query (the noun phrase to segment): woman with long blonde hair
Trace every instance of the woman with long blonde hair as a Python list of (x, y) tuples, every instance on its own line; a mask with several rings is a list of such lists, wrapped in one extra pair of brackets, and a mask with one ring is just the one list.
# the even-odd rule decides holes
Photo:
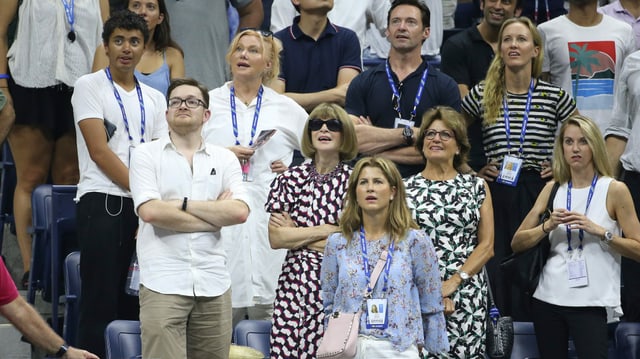
[(500, 31), (498, 49), (484, 81), (472, 88), (470, 92), (463, 100), (463, 109), (468, 119), (482, 121), (483, 143), (488, 162), (477, 174), (487, 181), (494, 199), (494, 217), (498, 221), (495, 227), (495, 256), (488, 264), (495, 300), (502, 313), (523, 321), (529, 319), (520, 290), (512, 290), (511, 285), (498, 270), (497, 264), (511, 252), (510, 240), (519, 224), (529, 211), (541, 189), (551, 176), (550, 160), (556, 131), (560, 123), (576, 112), (575, 102), (565, 90), (539, 79), (543, 56), (542, 38), (535, 27), (528, 18), (520, 17), (505, 21)]

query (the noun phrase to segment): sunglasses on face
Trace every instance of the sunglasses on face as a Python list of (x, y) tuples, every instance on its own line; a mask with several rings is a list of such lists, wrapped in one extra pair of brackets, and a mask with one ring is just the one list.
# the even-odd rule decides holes
[(329, 131), (334, 132), (338, 132), (342, 131), (342, 124), (339, 120), (335, 119), (329, 119), (325, 120), (319, 119), (310, 119), (308, 127), (310, 131), (319, 131), (325, 124)]
[(437, 134), (440, 138), (443, 141), (449, 141), (454, 135), (449, 131), (445, 130), (441, 131), (433, 130), (427, 130), (425, 133), (425, 138), (429, 140), (433, 140)]
[(268, 30), (263, 30), (258, 28), (254, 28), (246, 27), (238, 30), (238, 33), (240, 33), (247, 30), (254, 31), (259, 33), (264, 37), (273, 37), (273, 32), (272, 32)]

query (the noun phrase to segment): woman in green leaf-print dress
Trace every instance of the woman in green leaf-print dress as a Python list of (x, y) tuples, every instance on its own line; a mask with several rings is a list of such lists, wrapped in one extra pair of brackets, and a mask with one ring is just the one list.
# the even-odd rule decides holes
[(423, 114), (422, 124), (416, 142), (416, 147), (428, 163), (422, 172), (405, 179), (408, 203), (416, 222), (431, 238), (439, 258), (439, 266), (443, 285), (442, 290), (450, 349), (447, 358), (484, 358), (487, 297), (487, 288), (485, 278), (480, 274), (484, 265), (493, 255), (493, 210), (490, 192), (484, 180), (473, 175), (459, 173), (458, 168), (465, 164), (469, 149), (465, 121), (459, 113), (448, 107), (437, 107)]

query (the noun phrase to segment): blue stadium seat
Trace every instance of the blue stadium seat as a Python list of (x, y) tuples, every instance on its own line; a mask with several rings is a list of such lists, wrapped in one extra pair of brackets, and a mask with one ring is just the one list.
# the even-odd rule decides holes
[(233, 331), (233, 343), (244, 346), (249, 346), (262, 352), (268, 358), (270, 354), (270, 341), (271, 321), (267, 320), (241, 320), (236, 326)]
[(32, 226), (31, 231), (33, 240), (31, 266), (27, 299), (31, 304), (35, 304), (35, 292), (41, 291), (44, 300), (52, 303), (51, 312), (51, 326), (62, 335), (58, 321), (58, 313), (59, 297), (62, 293), (61, 286), (63, 282), (62, 272), (63, 260), (68, 253), (77, 249), (76, 228), (76, 212), (74, 199), (77, 190), (77, 186), (65, 185), (54, 185), (47, 184), (36, 187), (32, 194)]
[(530, 359), (539, 358), (540, 356), (537, 345), (534, 327), (532, 322), (514, 322), (514, 344), (511, 359), (523, 359), (527, 358)]
[(141, 343), (141, 330), (139, 321), (115, 320), (108, 324), (105, 330), (105, 339), (106, 359), (127, 359), (140, 358), (142, 354)]
[(77, 334), (79, 315), (79, 305), (81, 290), (80, 265), (80, 252), (76, 251), (71, 253), (66, 257), (64, 266), (65, 288), (65, 309), (63, 333), (63, 337), (68, 344), (74, 346), (76, 345)]
[(640, 323), (636, 322), (620, 322), (615, 331), (615, 348), (616, 358), (621, 359), (633, 359), (640, 358)]
[(13, 214), (13, 200), (16, 183), (16, 173), (15, 166), (8, 142), (5, 142), (2, 146), (2, 155), (0, 161), (1, 174), (0, 177), (0, 254), (2, 253), (5, 225), (8, 224), (12, 227), (12, 231), (15, 235), (15, 224)]

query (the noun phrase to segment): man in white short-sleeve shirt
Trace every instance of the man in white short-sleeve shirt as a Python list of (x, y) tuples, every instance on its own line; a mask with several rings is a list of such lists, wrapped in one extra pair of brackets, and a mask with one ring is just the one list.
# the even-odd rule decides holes
[(109, 64), (106, 69), (80, 77), (76, 83), (72, 100), (77, 137), (77, 145), (80, 175), (77, 196), (77, 232), (81, 254), (80, 270), (82, 283), (80, 309), (78, 344), (101, 357), (105, 357), (104, 331), (108, 323), (117, 319), (138, 319), (138, 298), (126, 294), (124, 290), (128, 267), (135, 248), (135, 238), (138, 221), (133, 209), (129, 185), (130, 156), (136, 146), (162, 136), (168, 131), (164, 114), (166, 107), (164, 96), (159, 92), (137, 81), (134, 75), (135, 67), (140, 60), (149, 35), (146, 23), (140, 16), (126, 11), (116, 13), (105, 23), (102, 37)]

